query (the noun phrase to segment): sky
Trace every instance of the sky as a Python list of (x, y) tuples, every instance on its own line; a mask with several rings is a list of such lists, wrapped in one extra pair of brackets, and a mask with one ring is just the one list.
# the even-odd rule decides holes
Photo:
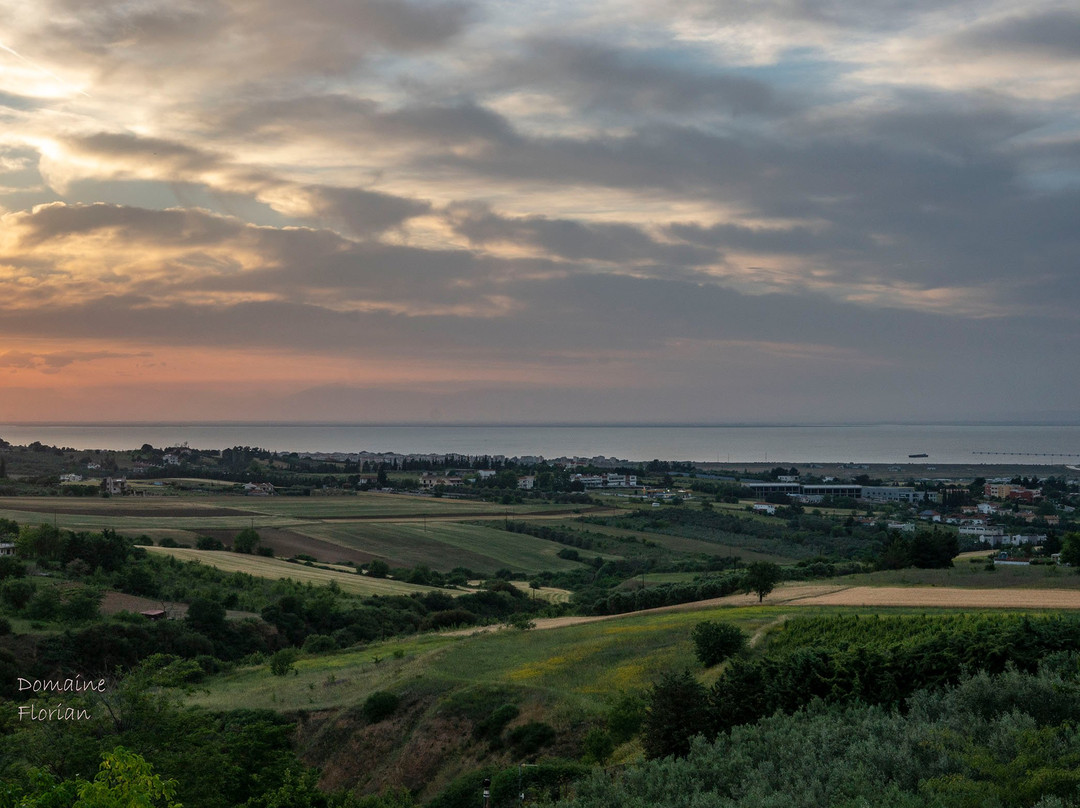
[(0, 421), (299, 421), (461, 423), (693, 423), (1080, 420), (1080, 10), (1074, 0), (594, 0), (448, 0), (0, 0)]

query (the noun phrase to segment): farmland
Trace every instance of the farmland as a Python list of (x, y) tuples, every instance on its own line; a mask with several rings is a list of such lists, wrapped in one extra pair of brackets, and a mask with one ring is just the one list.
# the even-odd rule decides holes
[(149, 547), (150, 552), (165, 554), (182, 560), (205, 564), (226, 572), (238, 572), (269, 579), (291, 579), (299, 582), (320, 585), (335, 583), (345, 592), (362, 595), (403, 595), (433, 591), (432, 588), (384, 578), (376, 578), (347, 571), (345, 567), (330, 569), (297, 563), (291, 563), (278, 559), (226, 552), (204, 551), (187, 548)]

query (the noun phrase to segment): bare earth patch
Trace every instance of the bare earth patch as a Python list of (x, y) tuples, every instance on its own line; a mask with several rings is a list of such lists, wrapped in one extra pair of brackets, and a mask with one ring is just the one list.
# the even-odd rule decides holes
[[(930, 587), (877, 587), (818, 584), (793, 584), (779, 587), (762, 601), (760, 605), (883, 607), (916, 607), (1032, 609), (1080, 609), (1080, 590), (1048, 589), (981, 589)], [(587, 623), (638, 616), (643, 614), (700, 609), (714, 607), (749, 606), (758, 605), (758, 596), (742, 594), (613, 615), (541, 618), (534, 621), (534, 629), (551, 629)], [(444, 632), (449, 636), (463, 636), (503, 629), (506, 625), (491, 625)]]
[(1080, 591), (1059, 589), (981, 589), (930, 587), (853, 587), (804, 598), (799, 601), (800, 605), (935, 607), (971, 608), (1080, 609)]

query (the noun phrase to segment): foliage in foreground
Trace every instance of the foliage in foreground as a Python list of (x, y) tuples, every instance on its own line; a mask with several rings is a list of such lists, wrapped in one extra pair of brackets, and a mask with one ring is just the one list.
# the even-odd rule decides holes
[(558, 803), (559, 808), (683, 808), (690, 805), (723, 808), (819, 808), (823, 806), (898, 806), (902, 808), (1058, 808), (1080, 804), (1080, 686), (1053, 673), (1027, 674), (1012, 670), (996, 675), (982, 673), (966, 677), (956, 686), (946, 691), (921, 691), (908, 700), (905, 711), (858, 703), (827, 705), (819, 700), (791, 715), (777, 714), (751, 725), (737, 727), (708, 744), (701, 736), (693, 741), (687, 757), (658, 759), (622, 771), (614, 778), (599, 769), (578, 785), (576, 797)]
[[(837, 616), (793, 619), (773, 634), (763, 655), (734, 658), (708, 694), (670, 678), (661, 681), (652, 691), (650, 713), (672, 713), (663, 722), (654, 716), (646, 728), (645, 747), (651, 758), (683, 753), (689, 738), (701, 731), (709, 737), (733, 727), (752, 723), (779, 710), (790, 714), (817, 698), (830, 703), (855, 701), (895, 708), (919, 689), (955, 685), (964, 670), (1001, 673), (1010, 665), (1030, 674), (1049, 662), (1056, 664), (1080, 649), (1080, 618), (1073, 616), (1035, 617), (1004, 614), (874, 617)], [(667, 688), (678, 690), (683, 709), (664, 708)], [(663, 729), (654, 739), (649, 736), (652, 725)]]

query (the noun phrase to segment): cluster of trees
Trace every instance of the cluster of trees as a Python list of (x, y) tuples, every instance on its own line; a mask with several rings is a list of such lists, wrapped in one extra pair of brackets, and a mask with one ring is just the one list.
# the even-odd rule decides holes
[(911, 567), (925, 569), (948, 568), (953, 566), (953, 559), (959, 552), (958, 535), (951, 531), (919, 531), (913, 534), (894, 532), (889, 533), (877, 559), (877, 566), (882, 569), (901, 569)]
[[(833, 617), (792, 619), (772, 637), (763, 655), (734, 657), (709, 691), (687, 672), (667, 677), (653, 688), (644, 745), (651, 757), (686, 753), (691, 738), (700, 733), (712, 738), (736, 727), (756, 722), (778, 711), (792, 713), (818, 700), (827, 704), (857, 702), (896, 708), (920, 689), (956, 685), (963, 671), (985, 671), (996, 675), (1010, 669), (1033, 674), (1043, 665), (1076, 672), (1080, 634), (1080, 617), (1036, 617), (997, 614), (947, 617), (908, 617), (886, 618)], [(676, 701), (683, 706), (678, 711), (671, 708)]]
[[(663, 757), (613, 773), (599, 769), (577, 784), (574, 797), (559, 803), (560, 808), (677, 808), (688, 805), (746, 808), (774, 805), (796, 808), (869, 805), (908, 808), (940, 808), (944, 806), (998, 806), (1002, 808), (1069, 808), (1076, 805), (1080, 787), (1075, 727), (1080, 716), (1080, 692), (1074, 669), (1070, 677), (1047, 671), (1036, 674), (1016, 672), (966, 674), (947, 689), (924, 688), (912, 693), (900, 708), (855, 701), (815, 702), (792, 714), (777, 713), (713, 737), (688, 740), (679, 757)], [(686, 702), (672, 700), (660, 705), (672, 713), (690, 714)], [(683, 680), (684, 695), (693, 698), (692, 687)]]

